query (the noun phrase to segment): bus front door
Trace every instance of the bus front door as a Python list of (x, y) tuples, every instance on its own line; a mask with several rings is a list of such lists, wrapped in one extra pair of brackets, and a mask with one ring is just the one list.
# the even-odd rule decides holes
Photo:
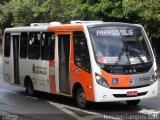
[(70, 94), (70, 87), (69, 76), (70, 78), (69, 73), (69, 60), (70, 56), (69, 58), (70, 54), (70, 34), (61, 34), (63, 35), (58, 35), (58, 43), (59, 59), (59, 89), (61, 93)]
[(14, 73), (14, 84), (20, 84), (19, 75), (19, 35), (12, 35), (13, 43), (13, 59)]

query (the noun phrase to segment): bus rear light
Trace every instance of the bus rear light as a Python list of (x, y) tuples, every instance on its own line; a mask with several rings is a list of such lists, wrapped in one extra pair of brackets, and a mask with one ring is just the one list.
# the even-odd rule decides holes
[(106, 79), (100, 75), (96, 73), (95, 76), (97, 84), (101, 85), (101, 86), (109, 88), (108, 83)]

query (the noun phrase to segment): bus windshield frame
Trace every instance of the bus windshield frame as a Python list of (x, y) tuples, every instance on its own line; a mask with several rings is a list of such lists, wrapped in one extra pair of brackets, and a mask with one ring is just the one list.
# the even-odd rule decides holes
[(90, 27), (88, 27), (89, 32), (93, 49), (94, 54), (96, 62), (102, 65), (123, 65), (121, 66), (128, 65), (145, 64), (153, 61), (153, 57), (150, 46), (147, 40), (147, 37), (142, 27), (135, 25), (126, 25), (120, 24), (106, 25), (102, 24), (104, 25), (98, 25)]

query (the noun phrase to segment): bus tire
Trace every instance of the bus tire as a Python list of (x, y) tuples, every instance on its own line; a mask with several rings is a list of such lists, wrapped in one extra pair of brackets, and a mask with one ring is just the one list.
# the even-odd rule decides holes
[(88, 103), (86, 99), (86, 96), (84, 91), (82, 87), (80, 87), (77, 91), (76, 97), (76, 101), (77, 105), (81, 108), (86, 108)]
[(136, 105), (140, 103), (140, 100), (128, 100), (130, 101), (126, 101), (128, 105), (136, 106)]
[(35, 92), (33, 84), (31, 80), (28, 80), (26, 84), (26, 91), (29, 96), (34, 96)]

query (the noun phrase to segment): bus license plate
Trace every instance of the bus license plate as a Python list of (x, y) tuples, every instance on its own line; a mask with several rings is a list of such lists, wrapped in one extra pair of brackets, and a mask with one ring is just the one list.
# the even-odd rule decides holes
[(138, 92), (136, 91), (129, 91), (128, 93), (127, 91), (127, 96), (137, 96), (138, 94)]

